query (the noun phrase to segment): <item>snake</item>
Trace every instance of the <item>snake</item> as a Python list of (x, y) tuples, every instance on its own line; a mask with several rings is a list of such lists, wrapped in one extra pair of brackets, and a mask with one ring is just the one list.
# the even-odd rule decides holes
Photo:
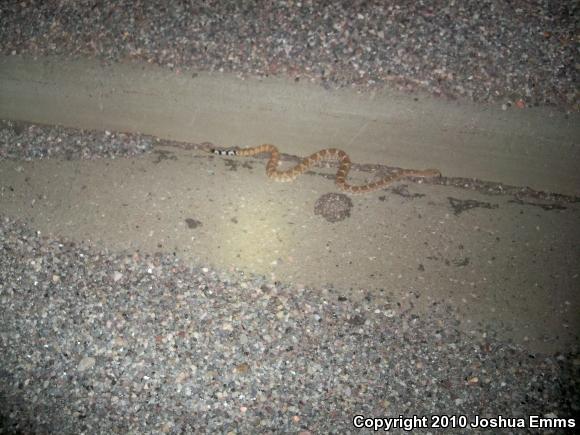
[(266, 168), (266, 173), (269, 178), (278, 182), (292, 182), (311, 167), (322, 161), (336, 161), (340, 164), (335, 177), (335, 184), (341, 191), (351, 194), (362, 194), (378, 190), (398, 180), (409, 177), (424, 178), (432, 178), (441, 176), (440, 170), (434, 169), (417, 170), (403, 169), (394, 174), (383, 177), (375, 181), (362, 185), (351, 185), (346, 180), (352, 164), (350, 157), (345, 151), (335, 148), (328, 148), (320, 150), (304, 158), (296, 165), (286, 170), (278, 170), (278, 165), (280, 161), (280, 153), (277, 147), (271, 144), (264, 144), (253, 147), (208, 148), (209, 153), (224, 156), (232, 156), (249, 157), (265, 153), (270, 155)]

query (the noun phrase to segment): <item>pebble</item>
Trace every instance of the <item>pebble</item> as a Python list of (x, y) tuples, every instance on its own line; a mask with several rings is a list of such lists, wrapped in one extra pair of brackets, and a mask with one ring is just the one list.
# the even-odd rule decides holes
[(95, 364), (96, 362), (95, 358), (89, 357), (85, 357), (79, 362), (78, 369), (81, 373), (82, 372), (92, 368)]

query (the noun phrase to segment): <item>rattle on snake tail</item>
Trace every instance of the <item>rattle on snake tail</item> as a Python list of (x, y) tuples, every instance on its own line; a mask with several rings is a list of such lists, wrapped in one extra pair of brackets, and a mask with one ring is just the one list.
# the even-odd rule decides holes
[(276, 146), (269, 144), (264, 144), (259, 146), (246, 148), (235, 147), (229, 148), (211, 148), (207, 150), (214, 154), (220, 155), (248, 157), (263, 153), (269, 153), (270, 157), (266, 166), (266, 172), (268, 177), (276, 181), (283, 182), (289, 182), (295, 180), (296, 178), (318, 162), (324, 160), (335, 161), (339, 161), (339, 168), (336, 174), (335, 182), (339, 189), (350, 194), (361, 194), (377, 190), (403, 178), (410, 177), (428, 178), (441, 176), (440, 171), (436, 169), (416, 170), (402, 170), (396, 174), (387, 176), (373, 182), (363, 185), (355, 186), (347, 183), (346, 178), (351, 166), (351, 161), (347, 153), (340, 149), (330, 148), (321, 150), (305, 158), (295, 166), (286, 170), (278, 170), (277, 168), (280, 158), (280, 154)]

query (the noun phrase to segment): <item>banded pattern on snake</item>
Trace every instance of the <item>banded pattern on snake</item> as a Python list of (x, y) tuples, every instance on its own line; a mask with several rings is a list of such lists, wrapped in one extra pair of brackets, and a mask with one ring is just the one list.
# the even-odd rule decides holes
[(283, 182), (289, 182), (294, 180), (300, 175), (320, 161), (338, 161), (339, 168), (336, 174), (335, 182), (339, 189), (350, 194), (361, 194), (377, 190), (403, 178), (410, 177), (430, 178), (431, 177), (440, 177), (441, 173), (437, 169), (415, 170), (402, 170), (396, 174), (387, 176), (368, 184), (355, 186), (348, 183), (346, 179), (352, 163), (348, 155), (345, 151), (334, 148), (323, 149), (305, 158), (295, 166), (286, 170), (278, 170), (277, 168), (280, 158), (280, 154), (278, 148), (271, 144), (264, 144), (259, 146), (246, 148), (235, 147), (227, 148), (209, 148), (209, 152), (220, 155), (248, 157), (267, 152), (270, 156), (266, 168), (266, 173), (268, 177), (276, 181)]

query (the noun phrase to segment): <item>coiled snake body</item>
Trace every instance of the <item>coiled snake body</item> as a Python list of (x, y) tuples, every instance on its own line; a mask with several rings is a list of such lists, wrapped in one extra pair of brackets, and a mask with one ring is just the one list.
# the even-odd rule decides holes
[(269, 144), (264, 144), (259, 146), (246, 148), (233, 147), (231, 148), (210, 148), (209, 152), (219, 155), (237, 156), (248, 157), (263, 153), (269, 153), (270, 157), (266, 166), (266, 172), (268, 177), (276, 181), (283, 182), (289, 182), (294, 180), (301, 174), (320, 161), (326, 160), (331, 161), (338, 161), (339, 168), (336, 174), (335, 182), (339, 189), (350, 194), (360, 194), (370, 192), (384, 187), (397, 180), (408, 177), (418, 177), (422, 178), (433, 177), (438, 177), (442, 175), (437, 169), (415, 170), (402, 170), (395, 174), (384, 177), (368, 184), (355, 186), (347, 183), (346, 178), (351, 166), (351, 161), (347, 153), (342, 150), (334, 148), (323, 149), (305, 158), (298, 165), (286, 170), (278, 170), (277, 168), (280, 158), (280, 154), (276, 146)]

